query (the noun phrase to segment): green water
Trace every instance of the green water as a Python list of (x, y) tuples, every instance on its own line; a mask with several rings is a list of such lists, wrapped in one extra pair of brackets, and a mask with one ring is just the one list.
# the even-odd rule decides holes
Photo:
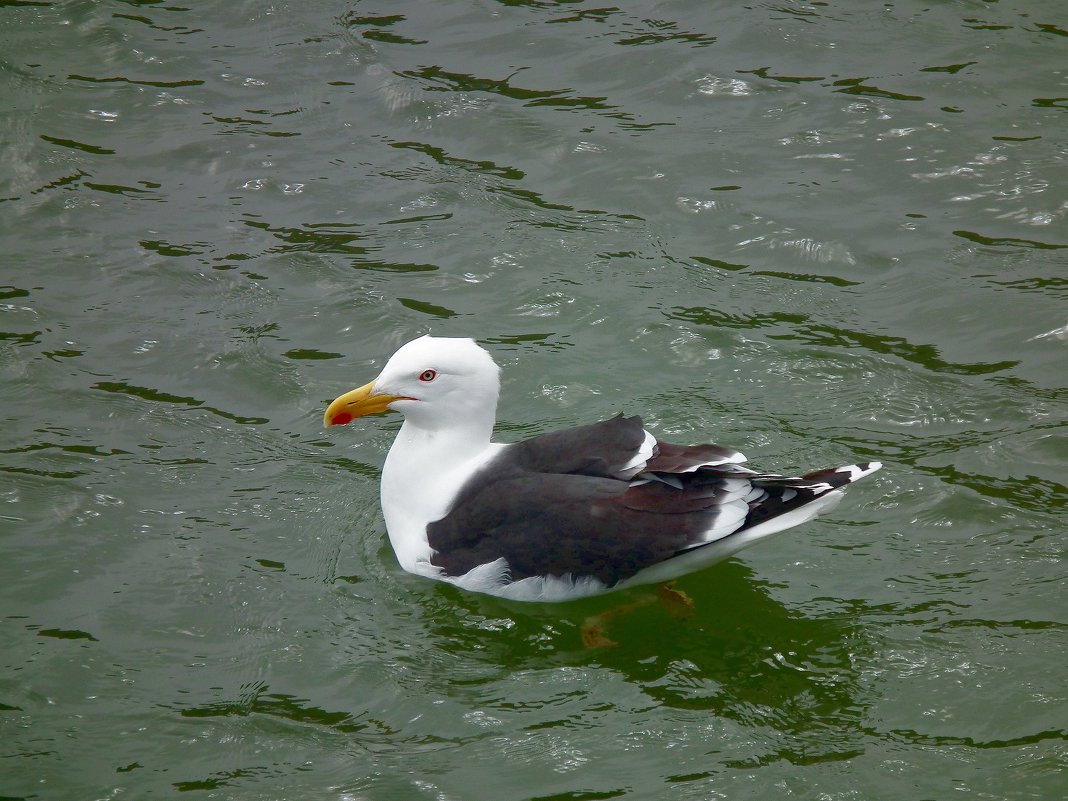
[[(1068, 139), (1065, 125), (1068, 18), (1061, 0), (860, 3), (303, 2), (0, 2), (0, 799), (189, 798), (486, 801), (629, 799), (1060, 799), (1068, 797), (1068, 615), (1064, 564), (1068, 467)], [(478, 337), (505, 367), (499, 436), (510, 439), (628, 411), (669, 440), (732, 444), (763, 469), (792, 471), (878, 457), (887, 464), (826, 517), (680, 582), (697, 609), (688, 621), (649, 605), (613, 623), (614, 649), (584, 650), (581, 621), (641, 592), (557, 606), (510, 605), (403, 574), (388, 547), (377, 499), (378, 471), (399, 420), (386, 416), (323, 432), (321, 410), (337, 394), (371, 379), (397, 345), (424, 332)]]

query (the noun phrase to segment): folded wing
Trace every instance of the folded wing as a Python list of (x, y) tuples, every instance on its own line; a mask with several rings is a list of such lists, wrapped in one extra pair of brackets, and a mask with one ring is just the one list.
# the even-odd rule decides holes
[(460, 576), (477, 567), (504, 558), (512, 581), (535, 576), (592, 577), (610, 587), (658, 564), (748, 530), (777, 531), (808, 519), (797, 510), (879, 468), (877, 463), (816, 471), (797, 478), (760, 473), (743, 466), (744, 455), (718, 445), (683, 446), (660, 442), (645, 430), (639, 417), (618, 417), (592, 425), (548, 434), (506, 447), (464, 485), (446, 516), (427, 526), (428, 541), (435, 552), (432, 561), (449, 576)]

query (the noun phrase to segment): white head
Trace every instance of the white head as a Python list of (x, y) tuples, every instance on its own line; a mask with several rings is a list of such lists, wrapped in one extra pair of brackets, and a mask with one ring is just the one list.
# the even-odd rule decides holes
[(368, 384), (341, 396), (331, 403), (323, 417), (326, 426), (344, 424), (363, 415), (390, 410), (401, 412), (409, 423), (427, 430), (446, 428), (467, 428), (473, 424), (492, 427), (500, 388), (499, 369), (489, 353), (468, 338), (446, 338), (423, 336), (404, 345), (391, 357), (378, 377)]

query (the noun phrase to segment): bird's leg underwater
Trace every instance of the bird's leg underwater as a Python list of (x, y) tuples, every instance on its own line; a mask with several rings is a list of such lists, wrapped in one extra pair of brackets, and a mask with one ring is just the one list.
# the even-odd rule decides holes
[(678, 620), (688, 619), (694, 615), (694, 604), (691, 598), (683, 591), (675, 588), (673, 580), (657, 585), (656, 594), (662, 605), (672, 617)]
[(588, 648), (615, 647), (618, 643), (609, 638), (605, 633), (605, 629), (608, 623), (618, 617), (654, 603), (658, 599), (653, 595), (647, 595), (630, 603), (618, 605), (601, 613), (587, 617), (580, 628), (584, 646)]
[(590, 616), (585, 619), (580, 630), (584, 646), (588, 648), (615, 647), (618, 643), (609, 638), (605, 632), (607, 625), (616, 618), (659, 601), (671, 616), (678, 620), (687, 619), (693, 615), (693, 602), (685, 592), (674, 587), (674, 582), (670, 581), (657, 586), (654, 594), (648, 594), (632, 602), (619, 605), (599, 614)]

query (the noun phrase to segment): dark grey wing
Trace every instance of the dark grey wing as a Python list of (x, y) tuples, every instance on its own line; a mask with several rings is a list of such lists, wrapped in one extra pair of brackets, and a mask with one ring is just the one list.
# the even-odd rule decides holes
[[(741, 525), (748, 508), (740, 500), (752, 487), (730, 470), (717, 474), (699, 471), (706, 465), (744, 457), (732, 450), (713, 445), (689, 447), (658, 443), (645, 431), (640, 418), (619, 416), (596, 424), (546, 434), (509, 446), (462, 487), (447, 515), (427, 526), (428, 541), (435, 552), (432, 562), (453, 577), (503, 557), (507, 560), (513, 580), (542, 575), (593, 576), (610, 586), (650, 566), (704, 542), (712, 531), (721, 537)], [(655, 466), (648, 479), (631, 480), (637, 472)], [(738, 468), (745, 476), (753, 472)]]
[(627, 482), (585, 475), (515, 473), (508, 475), (489, 470), (470, 481), (463, 498), (445, 517), (427, 525), (428, 542), (436, 552), (431, 561), (453, 577), (503, 557), (508, 563), (512, 580), (541, 575), (593, 576), (610, 586), (701, 542), (703, 533), (714, 526), (719, 510), (716, 490), (707, 486), (698, 493), (684, 493), (662, 484), (649, 484), (631, 489)]
[(640, 417), (619, 416), (594, 424), (544, 434), (512, 445), (507, 449), (507, 457), (514, 466), (533, 473), (582, 475), (624, 479), (630, 477), (622, 472), (640, 453), (647, 436)]
[(686, 446), (663, 442), (658, 440), (653, 458), (649, 460), (646, 466), (647, 471), (659, 473), (678, 473), (691, 472), (703, 466), (745, 462), (745, 457), (735, 449), (713, 444)]
[(590, 425), (548, 433), (511, 445), (508, 457), (515, 465), (532, 472), (551, 474), (576, 474), (628, 480), (641, 470), (661, 474), (690, 473), (704, 466), (744, 462), (746, 458), (735, 449), (713, 444), (685, 446), (655, 440), (645, 431), (641, 418), (619, 416)]
[(610, 586), (660, 562), (781, 516), (877, 469), (877, 463), (818, 471), (796, 478), (759, 473), (737, 464), (744, 456), (715, 444), (689, 447), (656, 442), (644, 431), (640, 418), (620, 416), (598, 424), (548, 434), (507, 447), (464, 485), (446, 516), (427, 525), (428, 542), (435, 552), (432, 561), (450, 576), (459, 576), (476, 567), (505, 558), (513, 581), (533, 576), (592, 576)]

